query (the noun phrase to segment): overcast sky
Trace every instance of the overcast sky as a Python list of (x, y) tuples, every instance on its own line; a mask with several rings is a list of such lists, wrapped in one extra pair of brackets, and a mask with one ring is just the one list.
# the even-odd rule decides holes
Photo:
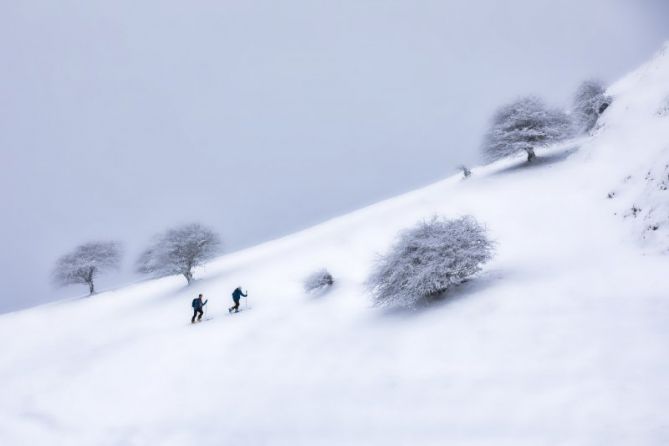
[(100, 282), (103, 288), (130, 281), (134, 256), (152, 234), (176, 223), (199, 221), (219, 230), (231, 251), (276, 237), (450, 175), (457, 163), (477, 164), (481, 134), (494, 107), (521, 94), (537, 93), (556, 105), (565, 106), (579, 81), (594, 76), (611, 82), (649, 58), (669, 36), (669, 2), (653, 0), (380, 1), (249, 0), (173, 1), (5, 0), (0, 3), (0, 180), (2, 211), (0, 226), (0, 312), (85, 293), (85, 286), (52, 290), (48, 276), (55, 258), (83, 241), (118, 238), (126, 244), (125, 271)]

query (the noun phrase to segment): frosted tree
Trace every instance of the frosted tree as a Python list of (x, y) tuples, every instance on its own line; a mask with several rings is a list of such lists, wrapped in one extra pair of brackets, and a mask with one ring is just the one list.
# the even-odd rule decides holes
[(527, 161), (530, 162), (536, 158), (535, 149), (540, 146), (556, 142), (571, 136), (571, 122), (568, 116), (560, 110), (547, 108), (539, 98), (533, 97), (526, 97), (499, 108), (493, 117), (491, 126), (484, 138), (483, 149), (486, 158), (491, 162), (523, 151), (527, 153)]
[(326, 269), (320, 269), (306, 277), (303, 284), (305, 291), (310, 292), (312, 291), (324, 289), (333, 285), (334, 283), (334, 279), (330, 272)]
[(138, 273), (160, 276), (182, 274), (190, 285), (193, 277), (192, 269), (211, 259), (221, 252), (222, 244), (218, 235), (211, 230), (197, 223), (193, 223), (170, 229), (163, 233), (156, 236), (151, 244), (140, 256), (137, 263), (137, 269)]
[(58, 286), (65, 286), (75, 284), (83, 284), (88, 285), (90, 295), (95, 294), (95, 280), (98, 275), (108, 270), (119, 268), (122, 254), (120, 244), (116, 242), (91, 242), (76, 247), (72, 252), (62, 256), (56, 262), (52, 275), (53, 282)]
[(493, 243), (487, 238), (485, 229), (472, 216), (467, 216), (452, 220), (435, 217), (401, 233), (389, 252), (379, 257), (367, 282), (368, 287), (378, 305), (389, 306), (411, 307), (421, 300), (433, 298), (447, 291), (451, 286), (459, 284), (480, 270), (482, 265), (491, 259), (493, 254)]
[(608, 107), (612, 101), (611, 97), (606, 95), (602, 83), (596, 80), (589, 80), (582, 83), (578, 88), (573, 99), (572, 113), (577, 131), (580, 133), (586, 133), (594, 127), (599, 117)]

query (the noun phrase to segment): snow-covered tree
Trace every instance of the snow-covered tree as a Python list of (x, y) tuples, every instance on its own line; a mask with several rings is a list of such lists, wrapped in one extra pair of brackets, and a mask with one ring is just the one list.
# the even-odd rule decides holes
[(582, 83), (578, 88), (573, 99), (572, 114), (576, 128), (579, 133), (585, 133), (591, 130), (595, 125), (599, 117), (606, 109), (612, 101), (612, 97), (605, 95), (605, 89), (601, 82), (594, 80), (589, 80)]
[(530, 96), (515, 101), (498, 109), (493, 117), (491, 126), (484, 138), (483, 149), (486, 158), (491, 162), (523, 151), (527, 153), (527, 160), (531, 161), (536, 158), (535, 149), (540, 146), (556, 142), (571, 136), (571, 122), (568, 116), (560, 110), (547, 108), (539, 98)]
[(122, 254), (119, 242), (90, 242), (76, 247), (72, 252), (62, 256), (57, 261), (52, 274), (52, 278), (55, 284), (59, 286), (65, 286), (75, 284), (88, 284), (90, 296), (95, 293), (95, 280), (97, 275), (111, 269), (119, 269)]
[(389, 252), (379, 257), (367, 282), (368, 287), (378, 305), (408, 307), (413, 306), (422, 299), (431, 298), (442, 294), (452, 286), (459, 284), (480, 270), (482, 265), (491, 259), (493, 254), (493, 243), (487, 238), (485, 228), (469, 215), (453, 220), (435, 217), (401, 233)]
[(328, 270), (324, 268), (314, 272), (306, 277), (303, 284), (305, 291), (309, 292), (322, 289), (328, 287), (332, 286), (334, 283), (334, 278)]
[(190, 285), (193, 277), (192, 269), (206, 262), (220, 253), (222, 244), (218, 235), (211, 230), (197, 223), (193, 223), (170, 229), (163, 233), (156, 236), (151, 244), (140, 256), (137, 263), (137, 272), (161, 276), (175, 274), (182, 274)]

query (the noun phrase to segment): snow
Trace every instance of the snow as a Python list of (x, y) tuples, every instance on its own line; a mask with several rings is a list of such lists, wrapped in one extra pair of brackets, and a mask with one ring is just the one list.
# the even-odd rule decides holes
[[(647, 253), (668, 253), (669, 246), (669, 116), (665, 111), (669, 105), (669, 43), (666, 43), (653, 60), (611, 87), (610, 92), (619, 98), (603, 121), (603, 126), (607, 131), (601, 135), (609, 144), (599, 144), (605, 150), (610, 150), (608, 156), (617, 158), (617, 162), (626, 168), (616, 173), (620, 176), (611, 182), (611, 191), (615, 193), (613, 208), (616, 214), (626, 219)], [(615, 124), (624, 120), (626, 125)]]
[[(659, 208), (667, 201), (662, 193), (647, 190), (639, 173), (660, 166), (669, 144), (669, 121), (655, 113), (669, 93), (669, 45), (655, 59), (610, 88), (615, 101), (592, 136), (538, 151), (538, 163), (526, 167), (522, 156), (475, 169), (469, 180), (456, 176), (278, 240), (219, 258), (195, 273), (196, 282), (188, 289), (179, 276), (153, 280), (85, 299), (65, 301), (0, 316), (0, 444), (135, 445), (264, 445), (417, 444), (426, 445), (581, 445), (626, 444), (661, 445), (669, 443), (669, 380), (669, 305), (668, 258), (640, 242), (639, 228), (619, 214), (632, 200), (647, 200)], [(413, 311), (388, 311), (372, 307), (363, 285), (375, 254), (387, 249), (398, 231), (434, 214), (452, 217), (470, 214), (486, 225), (497, 244), (497, 255), (477, 278), (457, 288), (441, 303)], [(333, 274), (336, 283), (326, 295), (315, 298), (302, 290), (303, 277), (323, 266)], [(209, 299), (208, 322), (190, 325), (190, 301), (200, 291)], [(248, 311), (229, 316), (230, 294), (238, 284), (249, 290)], [(606, 198), (618, 186), (616, 198)]]

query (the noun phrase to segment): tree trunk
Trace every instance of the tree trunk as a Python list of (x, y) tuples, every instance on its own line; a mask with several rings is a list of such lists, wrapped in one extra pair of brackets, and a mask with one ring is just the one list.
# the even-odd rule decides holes
[(89, 286), (89, 296), (95, 294), (94, 281), (93, 277), (94, 279), (95, 268), (91, 267), (88, 272), (88, 276), (86, 281)]
[(188, 271), (184, 273), (183, 274), (187, 281), (187, 282), (189, 286), (192, 280), (192, 272), (190, 271)]
[(528, 155), (527, 162), (532, 162), (536, 157), (536, 155), (534, 151), (534, 148), (530, 147), (530, 148), (525, 149)]

